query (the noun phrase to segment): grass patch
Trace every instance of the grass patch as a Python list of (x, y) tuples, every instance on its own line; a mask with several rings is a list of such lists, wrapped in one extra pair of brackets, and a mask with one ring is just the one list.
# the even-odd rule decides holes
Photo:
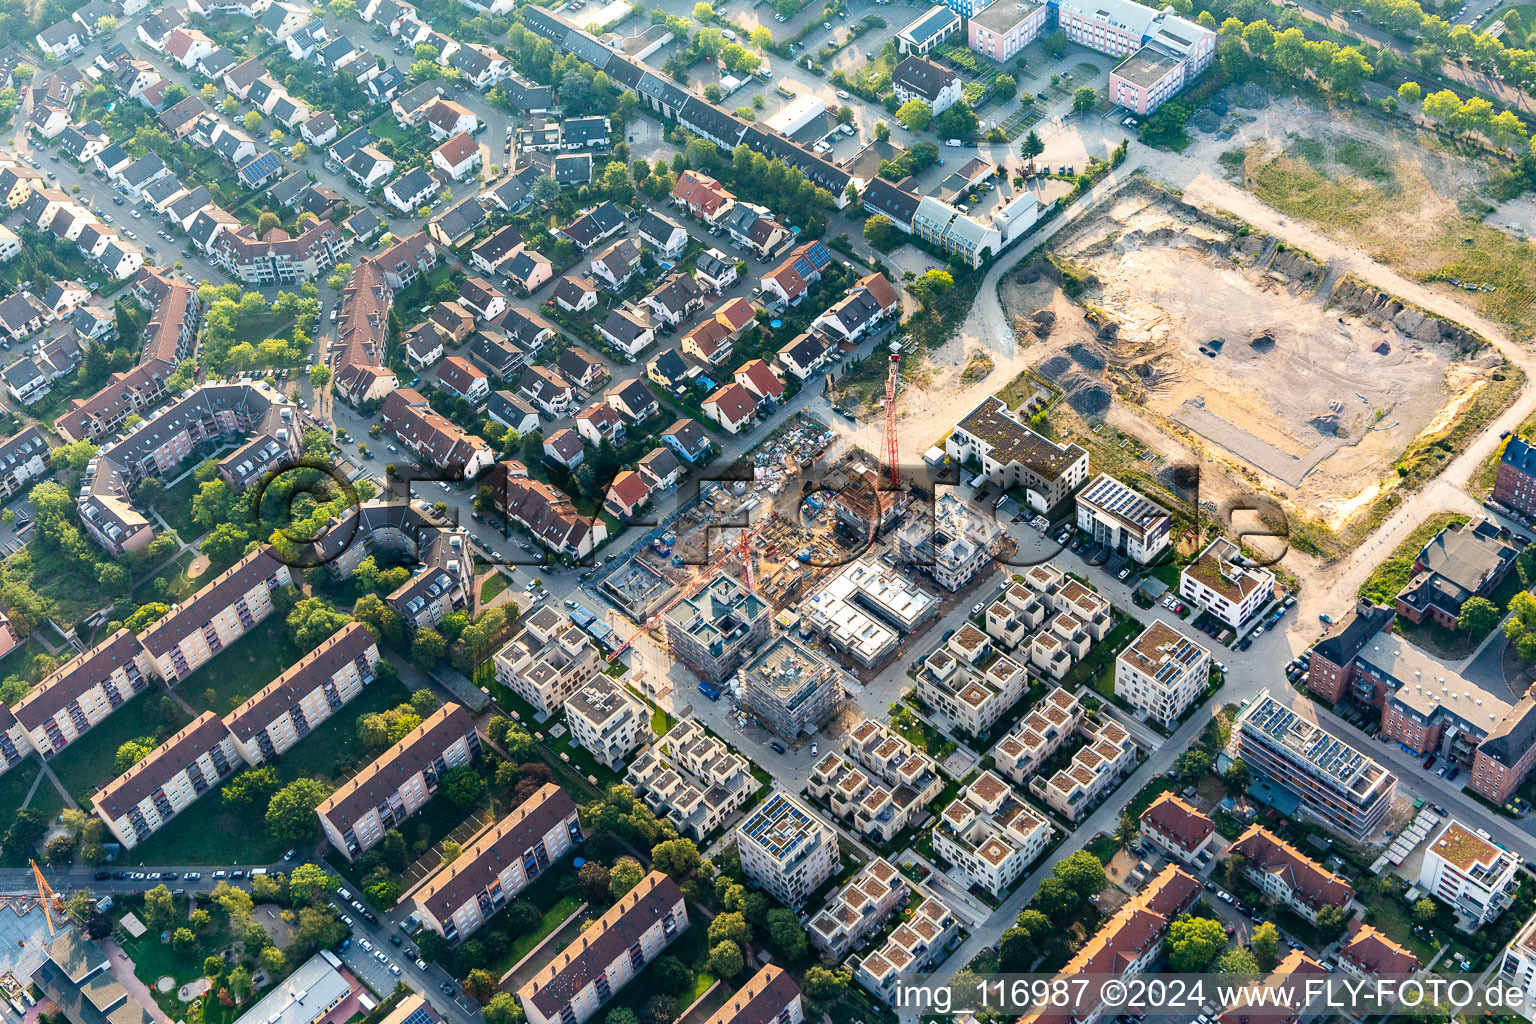
[(504, 574), (498, 571), (493, 574), (482, 584), (480, 598), (481, 604), (487, 604), (507, 589), (509, 582)]
[(526, 956), (575, 913), (583, 903), (578, 896), (570, 895), (564, 897), (545, 913), (536, 927), (522, 934), (514, 941), (501, 961), (491, 965), (490, 970), (497, 975), (502, 974)]
[(0, 819), (8, 822), (14, 819), (16, 811), (23, 807), (33, 782), (40, 772), (40, 766), (36, 756), (26, 759), (19, 765), (0, 776)]
[[(212, 578), (206, 573), (194, 581), (187, 576), (187, 570), (198, 554), (193, 551), (185, 551), (180, 554), (168, 565), (158, 570), (155, 577), (148, 583), (136, 587), (132, 599), (137, 603), (142, 604), (158, 601), (166, 603), (177, 603), (190, 596), (204, 583)], [(165, 581), (163, 586), (156, 586), (161, 581)]]
[(1396, 596), (1410, 580), (1415, 559), (1424, 545), (1446, 527), (1467, 522), (1469, 518), (1466, 514), (1442, 512), (1430, 515), (1406, 538), (1393, 551), (1390, 556), (1378, 565), (1360, 586), (1356, 596), (1385, 605), (1392, 605)]
[(201, 536), (205, 530), (192, 519), (192, 502), (202, 485), (194, 475), (188, 474), (185, 478), (162, 492), (155, 502), (154, 508), (165, 521), (174, 529), (184, 542), (190, 542)]
[(676, 724), (676, 720), (670, 714), (658, 708), (652, 711), (651, 724), (654, 734), (659, 738), (666, 735)]
[(114, 764), (117, 748), (130, 739), (147, 735), (162, 739), (185, 725), (190, 719), (173, 700), (153, 688), (129, 701), (52, 759), (50, 766), (58, 780), (78, 803), (87, 804), (94, 793), (118, 774)]
[(1367, 909), (1366, 919), (1391, 939), (1406, 948), (1419, 957), (1420, 961), (1427, 964), (1434, 956), (1439, 946), (1426, 941), (1413, 933), (1414, 921), (1411, 907), (1403, 903), (1400, 890), (1395, 887), (1387, 887), (1389, 891), (1367, 894), (1362, 900)]
[(200, 668), (177, 687), (179, 695), (198, 712), (210, 711), (224, 716), (301, 659), (304, 653), (287, 633), (283, 616), (274, 613), (218, 656)]

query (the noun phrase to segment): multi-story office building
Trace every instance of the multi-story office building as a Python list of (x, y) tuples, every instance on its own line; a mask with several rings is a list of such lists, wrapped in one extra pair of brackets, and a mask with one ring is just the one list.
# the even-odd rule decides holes
[(603, 765), (613, 770), (619, 770), (634, 750), (651, 741), (653, 735), (649, 710), (643, 701), (629, 693), (622, 684), (599, 674), (571, 696), (565, 703), (566, 721), (573, 738)]
[(696, 718), (680, 722), (658, 742), (631, 763), (625, 780), (656, 814), (669, 819), (680, 832), (698, 842), (725, 825), (726, 819), (755, 793), (759, 785), (751, 775), (749, 762), (707, 731)]
[(1076, 698), (1059, 686), (1054, 688), (992, 749), (996, 770), (1019, 785), (1026, 785), (1079, 728), (1084, 719), (1083, 710)]
[(907, 565), (926, 571), (938, 586), (952, 592), (957, 591), (976, 577), (991, 560), (1003, 535), (1001, 524), (995, 519), (978, 514), (972, 506), (947, 491), (935, 500), (931, 516), (921, 516), (903, 525), (897, 534), (897, 550), (900, 561)]
[(805, 1016), (801, 992), (788, 973), (773, 964), (764, 966), (739, 989), (730, 996), (727, 1002), (708, 1019), (704, 1024), (804, 1024)]
[(1030, 508), (1040, 512), (1047, 512), (1059, 505), (1087, 481), (1089, 459), (1087, 451), (1076, 444), (1060, 445), (1035, 432), (1017, 418), (999, 398), (989, 396), (961, 420), (945, 442), (947, 454), (955, 461), (976, 466), (987, 480), (1003, 489), (1025, 488)]
[(1261, 826), (1252, 825), (1227, 850), (1228, 857), (1243, 856), (1243, 875), (1262, 891), (1311, 922), (1316, 923), (1317, 912), (1325, 906), (1334, 906), (1347, 909), (1354, 896), (1354, 890), (1344, 878), (1325, 869)]
[(794, 798), (784, 792), (775, 792), (736, 828), (736, 839), (743, 872), (761, 888), (792, 909), (799, 909), (813, 892), (836, 871), (839, 858), (837, 833)]
[(1117, 655), (1114, 688), (1117, 695), (1165, 726), (1171, 726), (1203, 695), (1210, 681), (1210, 655), (1208, 650), (1160, 620), (1154, 620), (1135, 640)]
[(257, 765), (283, 753), (358, 695), (375, 679), (380, 654), (368, 628), (358, 622), (351, 622), (236, 708), (225, 720), (241, 756), (248, 764)]
[(1169, 512), (1111, 476), (1101, 473), (1076, 496), (1078, 528), (1090, 534), (1096, 542), (1143, 564), (1153, 561), (1170, 543), (1172, 518)]
[(205, 712), (155, 749), (147, 757), (97, 791), (92, 799), (93, 809), (120, 843), (130, 849), (138, 845), (243, 764), (225, 725), (213, 712)]
[(1521, 885), (1517, 875), (1519, 860), (1511, 853), (1496, 846), (1485, 832), (1475, 831), (1452, 819), (1431, 841), (1424, 855), (1417, 885), (1451, 907), (1471, 932), (1492, 922), (1510, 906)]
[(1047, 24), (1049, 9), (1046, 4), (1022, 0), (1011, 2), (1004, 1), (990, 5), (970, 16), (968, 24), (968, 45), (971, 50), (1000, 63), (1006, 63), (1042, 34)]
[(1112, 71), (1107, 95), (1112, 102), (1141, 114), (1148, 114), (1203, 72), (1214, 56), (1216, 32), (1176, 15), (1171, 8), (1159, 9), (1126, 0), (1061, 0), (1057, 4), (1059, 25), (1071, 40), (1094, 50), (1126, 59)]
[(1210, 848), (1215, 831), (1215, 821), (1174, 793), (1162, 793), (1139, 817), (1139, 832), (1142, 839), (1161, 850), (1169, 857), (1189, 865)]
[(1362, 690), (1369, 687), (1382, 709), (1381, 731), (1401, 745), (1421, 755), (1433, 752), (1459, 765), (1471, 765), (1479, 745), (1511, 713), (1511, 705), (1497, 695), (1474, 684), (1443, 663), (1437, 661), (1397, 636), (1383, 633), (1361, 648), (1355, 659), (1355, 686)]
[(581, 1024), (595, 1015), (611, 998), (656, 959), (689, 927), (690, 922), (682, 892), (668, 876), (654, 870), (516, 992), (530, 1024)]
[(546, 784), (501, 820), (486, 827), (465, 843), (459, 856), (441, 866), (406, 895), (414, 904), (424, 926), (455, 944), (467, 939), (501, 908), (583, 840), (576, 806), (569, 796), (555, 784)]
[(1123, 776), (1135, 768), (1137, 756), (1137, 748), (1134, 740), (1126, 730), (1113, 721), (1105, 721), (1092, 735), (1088, 743), (1074, 754), (1070, 764), (1047, 779), (1037, 775), (1029, 780), (1030, 793), (1048, 802), (1050, 807), (1074, 821), (1084, 816), (1097, 799), (1115, 787)]
[(1028, 866), (1044, 852), (1052, 833), (1051, 827), (1020, 798), (1004, 780), (989, 770), (983, 772), (942, 811), (932, 833), (932, 844), (936, 854), (964, 870), (973, 883), (1001, 899), (1018, 880)]
[(800, 644), (786, 634), (773, 641), (741, 672), (745, 702), (768, 729), (780, 737), (793, 741), (806, 734), (814, 733), (835, 713), (844, 696), (840, 672), (831, 662)]
[(750, 593), (732, 577), (720, 575), (696, 595), (680, 602), (664, 614), (665, 630), (670, 650), (708, 681), (719, 683), (736, 671), (749, 655), (769, 637), (771, 607), (757, 595)]
[(959, 940), (961, 932), (960, 921), (944, 902), (930, 895), (914, 908), (910, 916), (899, 925), (880, 947), (855, 965), (854, 977), (867, 989), (886, 1002), (891, 1002), (898, 985), (910, 983), (916, 975), (927, 970), (927, 964), (939, 958)]
[(834, 961), (844, 959), (866, 935), (879, 928), (905, 903), (909, 891), (908, 884), (895, 867), (882, 857), (875, 857), (830, 898), (828, 904), (809, 922), (808, 929), (812, 945)]
[(1275, 576), (1267, 569), (1246, 565), (1237, 545), (1225, 538), (1218, 538), (1181, 572), (1179, 592), (1181, 597), (1204, 609), (1235, 629), (1242, 629), (1273, 596)]
[(154, 665), (136, 635), (122, 628), (95, 647), (64, 664), (40, 682), (13, 707), (14, 721), (6, 733), (17, 750), (34, 750), (48, 759), (83, 735), (127, 701), (148, 688)]
[(494, 661), (497, 679), (542, 712), (549, 714), (557, 712), (574, 693), (598, 676), (603, 664), (587, 635), (579, 628), (547, 608), (528, 618), (524, 629), (495, 654)]
[(449, 702), (434, 711), (424, 721), (320, 803), (316, 811), (327, 839), (341, 855), (352, 862), (379, 842), (390, 828), (396, 828), (434, 796), (446, 770), (471, 763), (481, 752), (481, 744), (471, 716), (462, 706)]
[(267, 618), (273, 610), (271, 590), (293, 583), (289, 568), (268, 545), (250, 553), (150, 627), (143, 635), (143, 644), (153, 662), (156, 674), (173, 686)]
[(1373, 760), (1271, 696), (1266, 688), (1241, 712), (1233, 728), (1231, 744), (1235, 756), (1241, 758), (1255, 772), (1298, 795), (1306, 809), (1332, 827), (1358, 838), (1366, 837), (1382, 822), (1394, 794), (1398, 778)]

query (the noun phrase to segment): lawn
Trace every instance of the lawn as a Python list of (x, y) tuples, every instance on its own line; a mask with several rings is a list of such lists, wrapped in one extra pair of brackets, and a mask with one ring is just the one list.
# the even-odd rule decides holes
[(210, 661), (177, 687), (179, 695), (198, 712), (211, 711), (221, 715), (227, 714), (298, 661), (304, 654), (287, 632), (283, 616), (274, 613), (217, 657)]
[(194, 475), (188, 474), (184, 479), (162, 492), (155, 503), (155, 509), (166, 522), (174, 529), (184, 542), (192, 542), (206, 531), (192, 519), (192, 503), (202, 484)]
[(1409, 581), (1416, 556), (1426, 543), (1447, 526), (1465, 523), (1469, 517), (1461, 513), (1439, 512), (1429, 516), (1382, 562), (1374, 569), (1358, 590), (1358, 597), (1388, 606), (1392, 605), (1396, 596)]
[(66, 748), (51, 761), (51, 769), (64, 787), (79, 802), (84, 805), (98, 789), (117, 776), (114, 760), (117, 749), (127, 740), (143, 736), (165, 738), (187, 723), (188, 717), (174, 701), (152, 687), (149, 691), (129, 701), (82, 737)]
[(0, 820), (9, 822), (14, 819), (16, 811), (22, 807), (34, 781), (40, 772), (40, 766), (36, 757), (30, 757), (21, 764), (0, 776)]
[(583, 904), (579, 896), (569, 895), (559, 900), (553, 907), (546, 911), (536, 927), (521, 935), (512, 943), (508, 951), (501, 960), (491, 965), (489, 969), (499, 976), (521, 960), (573, 915)]
[(507, 589), (509, 582), (505, 574), (497, 571), (481, 585), (480, 600), (483, 604), (487, 604)]
[[(192, 594), (203, 584), (211, 580), (211, 574), (205, 574), (196, 580), (189, 579), (185, 572), (197, 556), (194, 551), (185, 551), (176, 557), (171, 564), (157, 571), (155, 577), (135, 588), (133, 600), (140, 604), (156, 601), (171, 603), (179, 602)], [(155, 588), (155, 582), (162, 579), (166, 581), (164, 589)]]
[(235, 343), (245, 342), (258, 347), (262, 341), (282, 336), (293, 321), (294, 317), (270, 312), (239, 318), (235, 331)]
[(340, 712), (318, 726), (307, 737), (277, 759), (275, 763), (283, 783), (302, 777), (318, 778), (335, 786), (351, 774), (350, 769), (372, 760), (378, 752), (365, 748), (357, 732), (356, 721), (367, 714), (385, 711), (409, 700), (410, 693), (402, 684), (381, 679), (372, 684)]
[(1367, 920), (1392, 940), (1405, 947), (1427, 965), (1433, 957), (1439, 945), (1428, 942), (1413, 933), (1414, 924), (1412, 908), (1402, 901), (1400, 892), (1394, 889), (1378, 895), (1366, 895), (1361, 898), (1367, 909)]

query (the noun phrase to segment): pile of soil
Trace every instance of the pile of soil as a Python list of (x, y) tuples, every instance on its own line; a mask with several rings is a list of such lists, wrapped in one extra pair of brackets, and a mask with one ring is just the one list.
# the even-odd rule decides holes
[(1213, 133), (1221, 127), (1222, 116), (1206, 106), (1194, 112), (1187, 125), (1188, 129), (1209, 133)]
[(1086, 369), (1098, 371), (1104, 369), (1106, 364), (1102, 357), (1087, 346), (1081, 343), (1070, 345), (1066, 350), (1073, 362)]
[(1040, 364), (1036, 369), (1050, 380), (1060, 383), (1068, 373), (1072, 371), (1073, 367), (1072, 361), (1065, 355), (1058, 354)]
[(1239, 90), (1236, 105), (1248, 108), (1261, 108), (1269, 105), (1270, 99), (1266, 90), (1256, 83), (1251, 82), (1246, 84)]
[(1112, 402), (1112, 396), (1108, 387), (1100, 381), (1085, 381), (1078, 387), (1074, 388), (1068, 392), (1066, 399), (1071, 408), (1080, 415), (1086, 417), (1102, 417), (1108, 410)]
[(1056, 322), (1056, 313), (1049, 309), (1039, 309), (1032, 314), (1030, 318), (1034, 333), (1042, 339), (1048, 336)]

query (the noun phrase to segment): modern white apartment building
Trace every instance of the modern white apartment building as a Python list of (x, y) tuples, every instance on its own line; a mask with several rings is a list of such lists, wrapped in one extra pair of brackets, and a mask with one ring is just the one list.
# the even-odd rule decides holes
[(1052, 828), (1022, 800), (1001, 777), (989, 770), (983, 772), (942, 811), (932, 833), (932, 842), (935, 853), (950, 863), (962, 868), (974, 883), (1001, 900), (1031, 863), (1043, 853), (1050, 840)]
[(959, 920), (944, 902), (930, 895), (914, 908), (910, 917), (897, 927), (883, 945), (855, 965), (854, 977), (867, 989), (886, 1002), (891, 1002), (898, 985), (909, 983), (918, 974), (930, 969), (928, 965), (940, 959), (960, 939), (961, 929)]
[(1258, 825), (1252, 825), (1228, 848), (1227, 857), (1244, 857), (1244, 874), (1257, 888), (1311, 922), (1316, 923), (1317, 912), (1327, 905), (1348, 908), (1354, 897), (1354, 890), (1343, 877), (1328, 871), (1277, 836)]
[(1233, 756), (1242, 759), (1252, 771), (1299, 795), (1305, 809), (1328, 825), (1358, 839), (1366, 837), (1380, 825), (1391, 804), (1398, 778), (1372, 759), (1326, 731), (1317, 722), (1273, 698), (1265, 688), (1243, 709), (1234, 725), (1230, 745)]
[(915, 517), (897, 531), (898, 558), (905, 564), (927, 572), (938, 586), (952, 592), (957, 591), (971, 581), (991, 560), (1003, 535), (1001, 524), (995, 519), (978, 514), (974, 508), (947, 490), (934, 503), (931, 516)]
[(573, 694), (597, 677), (603, 664), (587, 635), (579, 628), (548, 609), (549, 615), (536, 614), (528, 618), (524, 629), (494, 655), (496, 678), (543, 713), (552, 714), (558, 711)]
[(205, 712), (155, 749), (147, 757), (97, 791), (92, 799), (93, 809), (114, 837), (128, 849), (139, 845), (242, 764), (226, 725), (212, 712)]
[(743, 872), (762, 889), (791, 909), (799, 909), (816, 889), (835, 873), (839, 859), (837, 833), (790, 794), (775, 791), (736, 828), (736, 839)]
[(907, 882), (890, 862), (877, 856), (834, 894), (823, 909), (807, 925), (812, 945), (834, 961), (844, 959), (866, 935), (882, 926), (905, 902), (910, 891)]
[(918, 673), (918, 689), (921, 699), (944, 713), (957, 727), (973, 737), (985, 737), (992, 727), (1021, 697), (1028, 683), (1025, 667), (1008, 655), (997, 655), (982, 669), (976, 664), (992, 653), (990, 641), (984, 633), (967, 623), (949, 642), (925, 659)]
[(651, 741), (653, 734), (648, 706), (619, 683), (603, 675), (596, 675), (565, 702), (567, 724), (573, 738), (602, 764), (613, 770), (620, 770), (634, 750)]
[(805, 1016), (801, 993), (791, 976), (776, 965), (769, 964), (764, 966), (739, 989), (731, 995), (727, 1002), (708, 1019), (704, 1024), (804, 1024)]
[(1533, 916), (1516, 934), (1504, 951), (1500, 972), (1503, 978), (1523, 989), (1528, 1004), (1536, 1001), (1536, 916)]
[(82, 736), (119, 707), (149, 687), (154, 665), (136, 635), (123, 628), (99, 644), (57, 668), (11, 708), (14, 718), (7, 730), (7, 737), (18, 752), (33, 750), (48, 759)]
[(886, 566), (872, 557), (848, 563), (827, 580), (804, 607), (810, 608), (805, 621), (835, 647), (867, 667), (873, 666), (894, 652), (901, 636), (912, 631), (937, 612), (938, 603), (934, 596), (916, 584), (913, 577)]
[(1215, 834), (1215, 822), (1176, 794), (1164, 792), (1139, 817), (1139, 833), (1142, 840), (1162, 850), (1167, 856), (1189, 866), (1201, 854), (1208, 850)]
[(680, 833), (699, 842), (723, 826), (730, 815), (746, 803), (759, 786), (750, 773), (751, 764), (709, 733), (696, 718), (682, 721), (655, 744), (632, 761), (625, 780), (656, 814), (670, 820)]
[(1091, 535), (1094, 541), (1141, 564), (1148, 564), (1169, 546), (1171, 535), (1172, 518), (1169, 512), (1111, 476), (1101, 473), (1076, 496), (1077, 527)]
[(1076, 698), (1059, 686), (1054, 688), (992, 749), (996, 770), (1018, 785), (1026, 785), (1079, 728), (1084, 720), (1083, 710)]
[(1059, 505), (1087, 481), (1089, 459), (1087, 451), (1076, 444), (1060, 445), (1035, 432), (1017, 418), (1000, 399), (990, 395), (959, 422), (945, 442), (946, 453), (955, 461), (975, 467), (981, 476), (1002, 489), (1025, 488), (1031, 509), (1045, 513)]
[(834, 752), (827, 754), (814, 768), (807, 788), (812, 796), (827, 803), (832, 812), (862, 834), (882, 843), (891, 841), (925, 813), (929, 803), (943, 790), (943, 779), (935, 762), (882, 724), (865, 719), (846, 736), (848, 760)]
[(1081, 818), (1097, 799), (1114, 788), (1125, 774), (1135, 768), (1138, 748), (1129, 733), (1114, 721), (1105, 721), (1092, 735), (1088, 743), (1075, 753), (1070, 764), (1047, 779), (1037, 775), (1029, 781), (1030, 792), (1047, 803), (1050, 807), (1074, 821)]
[(1241, 629), (1273, 596), (1275, 575), (1267, 569), (1245, 565), (1239, 548), (1230, 540), (1218, 538), (1209, 545), (1196, 560), (1183, 569), (1180, 576), (1179, 595), (1211, 613), (1235, 629)]
[(668, 876), (654, 870), (516, 992), (530, 1024), (581, 1024), (595, 1015), (611, 998), (665, 951), (690, 924), (682, 892)]
[(1209, 683), (1211, 658), (1208, 650), (1161, 620), (1153, 620), (1137, 638), (1116, 656), (1115, 693), (1162, 725), (1171, 726), (1203, 695)]
[(513, 898), (583, 840), (576, 806), (569, 796), (555, 784), (546, 784), (501, 820), (485, 828), (466, 843), (458, 857), (440, 867), (405, 896), (415, 905), (424, 926), (455, 944), (464, 941)]
[(397, 828), (436, 794), (441, 777), (450, 768), (471, 763), (481, 752), (481, 744), (471, 716), (462, 706), (449, 702), (437, 709), (415, 728), (331, 794), (316, 809), (323, 831), (334, 848), (351, 862), (376, 845), (390, 828)]
[(248, 765), (256, 765), (280, 755), (357, 696), (375, 679), (380, 653), (367, 627), (355, 620), (333, 635), (226, 716), (225, 723), (234, 738), (238, 752)]
[(1418, 887), (1454, 909), (1472, 931), (1492, 922), (1510, 906), (1521, 885), (1517, 876), (1520, 861), (1511, 853), (1496, 846), (1485, 832), (1475, 831), (1452, 819), (1431, 841), (1424, 855), (1418, 880)]
[(159, 676), (174, 686), (268, 617), (273, 610), (270, 591), (293, 582), (289, 568), (268, 545), (249, 554), (185, 601), (172, 607), (172, 611), (148, 628), (141, 638)]

